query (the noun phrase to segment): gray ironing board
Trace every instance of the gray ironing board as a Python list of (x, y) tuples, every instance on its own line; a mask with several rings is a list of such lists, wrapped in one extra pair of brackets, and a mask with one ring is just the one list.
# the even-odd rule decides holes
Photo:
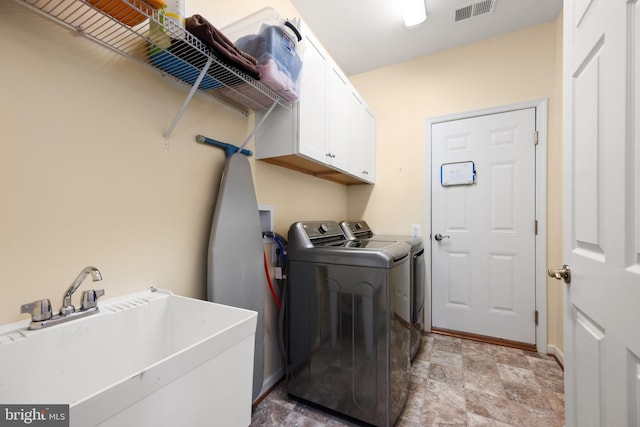
[(207, 291), (209, 301), (252, 310), (258, 312), (255, 344), (252, 401), (257, 398), (263, 385), (264, 369), (264, 324), (265, 276), (263, 264), (263, 255), (262, 234), (257, 203), (250, 165), (245, 155), (236, 153), (229, 156), (226, 160), (214, 213), (209, 245)]

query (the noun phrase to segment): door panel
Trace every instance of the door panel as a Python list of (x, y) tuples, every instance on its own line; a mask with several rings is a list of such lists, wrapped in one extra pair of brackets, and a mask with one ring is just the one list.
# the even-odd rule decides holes
[(489, 255), (489, 273), (490, 293), (490, 310), (497, 313), (517, 315), (516, 298), (517, 290), (515, 285), (517, 282), (516, 271), (517, 273), (517, 264), (516, 266), (517, 256), (514, 254), (498, 254), (494, 253)]
[(469, 224), (470, 220), (471, 212), (469, 201), (469, 193), (464, 187), (451, 187), (443, 196), (443, 203), (440, 208), (444, 211), (444, 226), (446, 231), (465, 232), (469, 232), (470, 228)]
[(445, 282), (447, 298), (446, 302), (449, 307), (467, 310), (471, 309), (471, 287), (472, 283), (471, 276), (471, 255), (467, 252), (458, 252), (448, 251), (446, 261), (446, 277)]
[(516, 184), (515, 180), (517, 176), (516, 166), (514, 163), (502, 164), (491, 163), (489, 172), (491, 184), (491, 200), (489, 205), (491, 221), (490, 227), (491, 231), (498, 232), (515, 232), (515, 216)]
[[(520, 110), (440, 123), (432, 125), (432, 233), (446, 235), (441, 241), (432, 240), (432, 322), (434, 327), (490, 336), (533, 344), (535, 339), (535, 147), (533, 138), (535, 129), (535, 108), (528, 108)], [(474, 161), (477, 172), (477, 182), (471, 185), (445, 186), (440, 185), (441, 164)]]
[(598, 256), (602, 255), (603, 249), (600, 243), (599, 232), (602, 228), (602, 218), (598, 209), (599, 203), (599, 189), (601, 181), (600, 170), (598, 162), (600, 142), (598, 132), (598, 116), (600, 80), (600, 56), (598, 48), (581, 66), (574, 79), (576, 101), (575, 116), (576, 140), (581, 142), (575, 146), (574, 156), (576, 156), (575, 177), (576, 188), (575, 207), (575, 223), (576, 241), (578, 246)]
[(347, 82), (338, 72), (336, 69), (332, 68), (327, 71), (327, 113), (329, 126), (327, 130), (327, 156), (325, 161), (333, 166), (343, 170), (348, 170), (349, 125), (348, 121), (349, 115), (349, 101), (350, 93)]
[(326, 84), (326, 59), (322, 51), (310, 39), (305, 36), (306, 48), (304, 59), (305, 63), (301, 77), (300, 101), (296, 105), (299, 110), (299, 133), (298, 138), (299, 152), (321, 162), (326, 162), (326, 118), (327, 110), (325, 100)]
[(563, 258), (571, 269), (571, 282), (563, 285), (565, 365), (565, 402), (567, 426), (640, 426), (639, 371), (640, 335), (637, 330), (640, 323), (640, 271), (638, 267), (640, 163), (638, 72), (638, 16), (640, 11), (637, 1), (609, 0), (566, 0), (564, 11), (564, 77), (563, 192)]
[(375, 117), (372, 111), (368, 107), (364, 109), (363, 122), (363, 167), (362, 171), (365, 179), (372, 183), (375, 181)]
[(349, 95), (348, 108), (348, 166), (347, 170), (352, 174), (358, 177), (362, 177), (363, 165), (363, 147), (364, 143), (363, 139), (364, 127), (363, 128), (364, 110), (363, 101), (353, 92)]
[(628, 370), (631, 374), (630, 388), (629, 392), (630, 396), (631, 408), (632, 413), (630, 415), (631, 421), (631, 425), (636, 426), (640, 425), (640, 360), (636, 354), (629, 352), (628, 357), (629, 364)]
[[(629, 151), (636, 154), (628, 157), (632, 159), (631, 169), (634, 173), (634, 179), (629, 184), (628, 188), (630, 188), (628, 198), (636, 202), (628, 205), (629, 211), (627, 215), (635, 230), (633, 234), (635, 237), (630, 243), (628, 254), (628, 261), (630, 268), (637, 272), (640, 272), (640, 91), (637, 86), (629, 101), (633, 107), (630, 117), (631, 121), (636, 124), (631, 138)], [(631, 28), (636, 29), (630, 33), (630, 42), (632, 46), (629, 62), (634, 64), (631, 68), (635, 71), (631, 76), (631, 82), (635, 85), (640, 84), (640, 66), (637, 59), (640, 58), (640, 26), (640, 4), (637, 2), (631, 6), (630, 15)], [(636, 397), (640, 399), (640, 393)], [(640, 404), (636, 407), (640, 408)]]
[(581, 313), (577, 311), (576, 316), (576, 327), (575, 334), (576, 346), (582, 349), (580, 359), (576, 365), (577, 380), (576, 384), (579, 399), (585, 407), (578, 412), (577, 425), (582, 426), (598, 425), (601, 416), (600, 412), (602, 396), (600, 395), (602, 388), (599, 377), (603, 361), (601, 357), (603, 350), (603, 340), (605, 335), (602, 329), (591, 321)]

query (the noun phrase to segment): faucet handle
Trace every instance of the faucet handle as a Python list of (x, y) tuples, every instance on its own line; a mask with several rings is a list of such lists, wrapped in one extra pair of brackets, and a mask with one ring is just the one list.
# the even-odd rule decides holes
[(21, 305), (20, 313), (27, 313), (31, 314), (31, 320), (36, 322), (50, 319), (52, 317), (52, 313), (51, 304), (49, 299), (44, 299)]
[(96, 308), (98, 299), (106, 293), (103, 288), (98, 290), (87, 290), (83, 291), (81, 299), (81, 310), (86, 310)]

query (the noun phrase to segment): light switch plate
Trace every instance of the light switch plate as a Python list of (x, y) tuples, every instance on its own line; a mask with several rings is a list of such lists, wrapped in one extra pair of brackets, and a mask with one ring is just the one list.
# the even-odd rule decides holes
[(420, 224), (412, 224), (411, 227), (411, 235), (412, 237), (416, 237), (420, 236), (421, 232), (420, 228)]

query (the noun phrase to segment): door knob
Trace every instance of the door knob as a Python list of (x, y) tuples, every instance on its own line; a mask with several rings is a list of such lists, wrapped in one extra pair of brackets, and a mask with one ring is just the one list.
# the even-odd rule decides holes
[(448, 235), (443, 235), (439, 233), (437, 233), (434, 237), (436, 241), (441, 241), (445, 238), (450, 238), (450, 236)]
[(561, 269), (549, 269), (548, 272), (549, 277), (550, 277), (554, 278), (558, 280), (562, 280), (566, 283), (569, 284), (571, 281), (571, 272), (570, 267), (566, 264), (565, 263)]

